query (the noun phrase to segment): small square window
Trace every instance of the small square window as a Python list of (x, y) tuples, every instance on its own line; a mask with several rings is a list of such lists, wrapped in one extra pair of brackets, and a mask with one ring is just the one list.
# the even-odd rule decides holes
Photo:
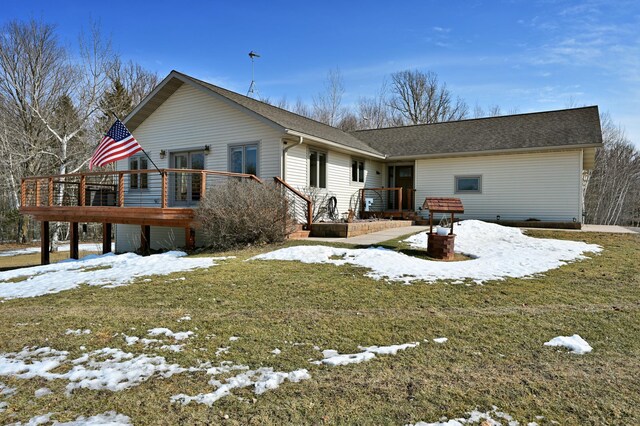
[(482, 176), (455, 176), (455, 193), (482, 193)]

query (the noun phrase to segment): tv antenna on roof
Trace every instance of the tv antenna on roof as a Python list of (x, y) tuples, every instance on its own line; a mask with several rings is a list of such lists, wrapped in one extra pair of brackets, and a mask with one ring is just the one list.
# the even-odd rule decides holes
[(247, 96), (252, 96), (255, 94), (256, 90), (255, 85), (256, 87), (254, 76), (254, 58), (258, 58), (261, 56), (260, 55), (252, 50), (248, 54), (251, 59), (252, 67), (252, 78), (251, 83), (249, 89), (247, 93)]

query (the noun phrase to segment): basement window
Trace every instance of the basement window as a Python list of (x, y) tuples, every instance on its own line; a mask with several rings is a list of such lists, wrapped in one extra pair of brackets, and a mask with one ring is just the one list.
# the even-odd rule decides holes
[(356, 159), (352, 159), (351, 170), (351, 182), (365, 182), (365, 164), (364, 160)]
[(473, 176), (455, 176), (455, 193), (482, 193), (482, 176), (478, 175)]

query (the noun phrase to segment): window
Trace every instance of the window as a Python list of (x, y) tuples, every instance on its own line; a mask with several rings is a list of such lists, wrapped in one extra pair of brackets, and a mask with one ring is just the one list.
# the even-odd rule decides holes
[(455, 193), (482, 193), (482, 176), (455, 176)]
[(229, 148), (229, 171), (236, 173), (243, 173), (257, 175), (258, 173), (258, 144), (248, 144), (246, 145), (234, 145)]
[(351, 172), (351, 182), (364, 182), (365, 178), (365, 162), (362, 160), (352, 159)]
[[(130, 178), (130, 185), (129, 185), (131, 189), (148, 189), (148, 177), (147, 173), (131, 173)], [(141, 157), (131, 157), (129, 165), (130, 170), (144, 170), (148, 169), (148, 162), (147, 158)]]
[(310, 150), (309, 155), (309, 186), (317, 188), (326, 188), (326, 181), (327, 153), (321, 152), (314, 150)]

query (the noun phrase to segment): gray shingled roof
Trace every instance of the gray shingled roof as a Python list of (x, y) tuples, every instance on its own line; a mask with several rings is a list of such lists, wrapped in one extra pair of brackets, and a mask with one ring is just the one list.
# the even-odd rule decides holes
[(174, 71), (177, 74), (224, 97), (229, 100), (279, 125), (284, 128), (331, 141), (345, 146), (381, 156), (383, 154), (350, 134), (341, 130), (308, 118), (274, 106), (211, 84), (194, 78), (184, 74)]
[(544, 148), (583, 145), (596, 145), (602, 143), (598, 106), (580, 108), (457, 121), (440, 123), (358, 131), (350, 133), (390, 157), (419, 156), (473, 152)]

